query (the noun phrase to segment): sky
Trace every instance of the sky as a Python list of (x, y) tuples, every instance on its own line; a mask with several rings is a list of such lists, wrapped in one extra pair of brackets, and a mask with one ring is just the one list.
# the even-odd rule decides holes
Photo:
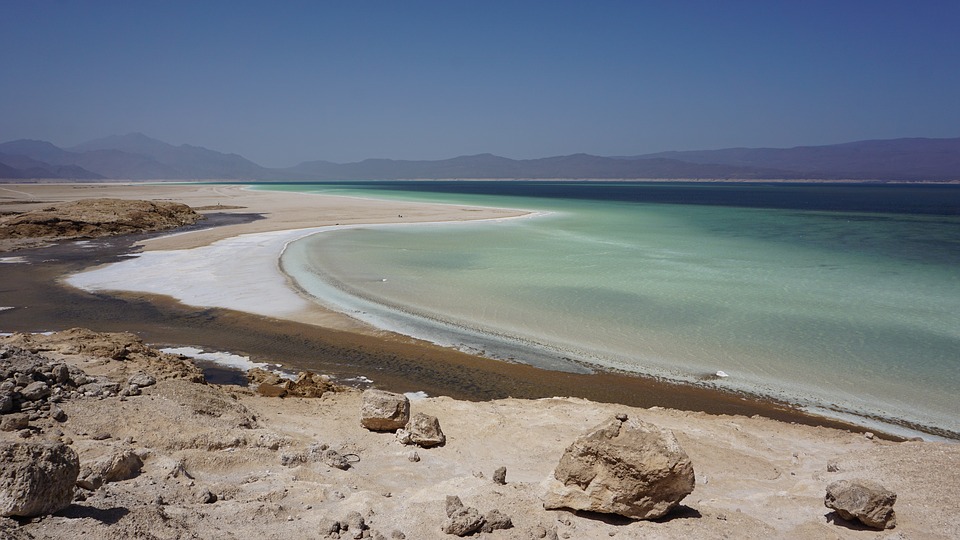
[(242, 155), (266, 167), (291, 166), (310, 159), (349, 162), (368, 158), (439, 159), (487, 152), (519, 160), (576, 153), (621, 156), (672, 150), (819, 145), (870, 139), (960, 136), (960, 1), (894, 1), (880, 0), (536, 1), (216, 1), (0, 0), (0, 141), (40, 138), (63, 147), (110, 135), (140, 132), (173, 144), (190, 144)]

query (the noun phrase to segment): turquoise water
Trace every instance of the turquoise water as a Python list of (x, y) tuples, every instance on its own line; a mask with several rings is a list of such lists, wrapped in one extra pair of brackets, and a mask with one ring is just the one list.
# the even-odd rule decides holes
[[(573, 371), (599, 366), (744, 391), (786, 400), (814, 410), (910, 426), (953, 437), (960, 432), (960, 315), (960, 220), (957, 216), (855, 212), (597, 200), (374, 191), (353, 187), (318, 186), (309, 189), (331, 193), (479, 204), (540, 210), (548, 215), (489, 223), (363, 227), (319, 234), (291, 244), (283, 256), (283, 269), (322, 303), (390, 329), (483, 354)], [(730, 377), (712, 377), (720, 369)]]

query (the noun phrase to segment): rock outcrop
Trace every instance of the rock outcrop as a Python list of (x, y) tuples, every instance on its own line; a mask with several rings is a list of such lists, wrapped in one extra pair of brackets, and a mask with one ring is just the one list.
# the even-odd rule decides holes
[(866, 480), (840, 480), (827, 485), (824, 502), (825, 506), (836, 511), (841, 518), (850, 521), (858, 521), (869, 527), (882, 530), (894, 528), (897, 523), (893, 506), (897, 498), (895, 493), (874, 482)]
[(404, 444), (414, 444), (424, 448), (428, 448), (445, 444), (446, 439), (440, 427), (439, 421), (436, 417), (417, 412), (410, 420), (403, 429), (397, 430), (397, 440)]
[(329, 376), (315, 374), (308, 371), (301, 371), (294, 380), (285, 379), (276, 373), (258, 368), (253, 368), (247, 372), (246, 376), (252, 387), (256, 389), (259, 394), (265, 397), (303, 397), (314, 398), (321, 397), (325, 392), (337, 391), (339, 387), (333, 384)]
[(368, 389), (363, 392), (360, 413), (360, 424), (367, 429), (377, 431), (395, 431), (405, 426), (410, 421), (410, 403), (408, 398), (404, 395), (376, 389)]
[[(177, 355), (162, 353), (145, 345), (139, 337), (132, 333), (120, 332), (96, 332), (82, 328), (73, 328), (49, 334), (35, 334), (17, 333), (4, 337), (0, 337), (0, 347), (6, 344), (8, 350), (13, 350), (10, 345), (32, 354), (43, 353), (53, 353), (57, 355), (77, 355), (123, 361), (128, 360), (137, 360), (141, 367), (135, 372), (129, 374), (135, 377), (133, 381), (129, 381), (129, 385), (148, 386), (148, 380), (184, 379), (200, 383), (205, 382), (201, 369), (184, 357)], [(59, 384), (63, 384), (79, 370), (75, 367), (59, 366), (54, 362), (45, 376), (45, 381), (50, 385), (50, 377)], [(143, 371), (143, 367), (148, 368), (149, 378), (142, 378), (136, 375)], [(115, 393), (121, 391), (119, 383), (113, 382), (111, 388)], [(87, 383), (72, 381), (80, 386)]]
[(611, 419), (578, 439), (567, 448), (553, 474), (545, 483), (544, 507), (548, 509), (566, 508), (616, 514), (635, 519), (658, 519), (666, 514), (694, 489), (695, 479), (692, 463), (671, 432), (648, 423), (632, 420)]
[(74, 488), (80, 469), (77, 454), (69, 447), (61, 443), (50, 443), (0, 442), (0, 517), (19, 516), (28, 517), (54, 513), (70, 505), (73, 497)]
[(53, 240), (80, 238), (91, 238), (170, 229), (195, 223), (204, 217), (183, 204), (169, 201), (147, 201), (103, 198), (82, 200), (60, 204), (37, 210), (0, 218), (0, 239), (43, 238)]

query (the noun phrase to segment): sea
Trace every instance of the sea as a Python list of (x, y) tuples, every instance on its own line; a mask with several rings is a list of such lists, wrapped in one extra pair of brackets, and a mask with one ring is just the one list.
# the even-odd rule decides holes
[(549, 369), (578, 372), (605, 369), (706, 386), (788, 402), (809, 411), (897, 433), (960, 439), (960, 185), (902, 184), (633, 182), (581, 181), (374, 181), (366, 182), (270, 185), (256, 188), (347, 196), (526, 209), (528, 217), (481, 222), (368, 226), (318, 233), (287, 245), (280, 266), (305, 294), (319, 303), (380, 327), (495, 359), (528, 363)]

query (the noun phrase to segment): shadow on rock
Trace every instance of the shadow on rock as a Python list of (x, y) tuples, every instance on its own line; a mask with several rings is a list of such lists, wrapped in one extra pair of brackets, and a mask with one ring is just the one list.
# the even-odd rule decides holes
[(103, 509), (91, 506), (87, 506), (74, 504), (56, 514), (57, 515), (71, 519), (91, 518), (107, 525), (112, 525), (118, 522), (131, 512), (127, 508), (123, 507), (107, 508)]
[[(624, 526), (632, 524), (638, 521), (638, 520), (615, 514), (585, 511), (574, 511), (573, 513), (578, 517), (604, 523), (613, 526)], [(684, 505), (678, 505), (667, 514), (661, 518), (650, 521), (658, 523), (668, 522), (677, 519), (698, 519), (703, 516), (698, 510)]]
[(855, 520), (847, 520), (843, 518), (836, 512), (830, 512), (824, 515), (827, 522), (837, 526), (843, 527), (855, 531), (877, 531), (877, 529), (868, 527)]
[(698, 519), (702, 518), (702, 514), (696, 509), (681, 504), (677, 506), (667, 514), (661, 518), (652, 521), (660, 523), (667, 522), (678, 519)]

